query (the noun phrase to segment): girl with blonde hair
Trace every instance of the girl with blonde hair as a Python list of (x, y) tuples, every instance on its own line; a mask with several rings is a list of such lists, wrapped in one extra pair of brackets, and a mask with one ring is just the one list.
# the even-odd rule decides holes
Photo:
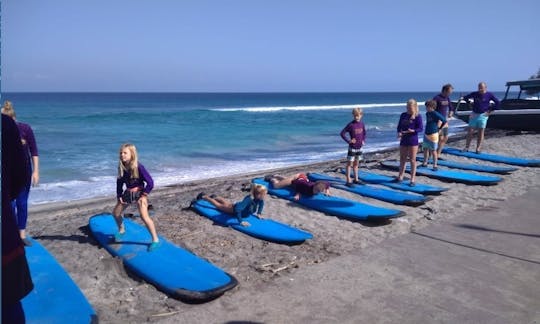
[(405, 168), (407, 161), (410, 161), (411, 171), (410, 170), (411, 175), (410, 186), (414, 186), (416, 177), (416, 157), (418, 150), (418, 134), (423, 131), (423, 123), (418, 111), (418, 105), (416, 99), (409, 99), (407, 102), (407, 111), (402, 113), (398, 122), (397, 129), (397, 135), (400, 140), (400, 164), (399, 173), (396, 181), (401, 182), (404, 176)]
[[(149, 216), (148, 209), (148, 196), (154, 186), (153, 179), (143, 165), (138, 160), (138, 155), (135, 145), (127, 143), (121, 146), (119, 152), (119, 159), (117, 185), (117, 203), (113, 210), (113, 215), (115, 218), (119, 231), (114, 237), (116, 242), (121, 242), (125, 233), (125, 229), (122, 217), (122, 213), (129, 204), (133, 203), (137, 203), (141, 217), (152, 237), (152, 241), (148, 248), (149, 253), (159, 247), (159, 240), (154, 223)], [(126, 188), (124, 191), (124, 184)]]
[(243, 218), (247, 217), (255, 213), (260, 219), (264, 206), (264, 199), (267, 193), (267, 189), (264, 185), (256, 184), (252, 184), (250, 194), (244, 197), (242, 201), (234, 203), (227, 199), (219, 196), (211, 195), (209, 196), (202, 192), (198, 194), (196, 200), (203, 199), (209, 202), (222, 212), (236, 216), (240, 224), (245, 227), (250, 226), (249, 222), (243, 220)]
[(30, 176), (26, 181), (26, 186), (12, 202), (12, 211), (15, 216), (21, 239), (26, 246), (32, 245), (31, 241), (26, 238), (26, 229), (28, 214), (28, 200), (31, 186), (37, 186), (39, 182), (39, 157), (38, 150), (34, 134), (31, 126), (25, 123), (19, 122), (16, 119), (16, 114), (12, 104), (10, 101), (5, 101), (1, 109), (2, 114), (4, 114), (12, 118), (16, 123), (19, 130), (23, 149), (27, 156), (26, 161), (26, 167)]

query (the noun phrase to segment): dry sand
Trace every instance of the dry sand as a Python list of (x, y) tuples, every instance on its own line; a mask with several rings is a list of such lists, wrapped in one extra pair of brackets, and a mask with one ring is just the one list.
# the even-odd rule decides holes
[[(236, 277), (239, 282), (239, 286), (216, 299), (205, 304), (191, 305), (171, 298), (127, 272), (120, 261), (98, 246), (87, 230), (89, 216), (99, 213), (111, 211), (115, 201), (114, 196), (91, 200), (32, 206), (27, 231), (52, 253), (80, 287), (96, 311), (102, 323), (150, 322), (171, 323), (196, 323), (198, 318), (186, 316), (199, 312), (217, 323), (235, 320), (244, 300), (239, 295), (256, 297), (265, 286), (277, 284), (276, 278), (292, 275), (299, 268), (315, 267), (331, 259), (376, 245), (384, 240), (410, 232), (432, 223), (490, 208), (493, 203), (510, 199), (539, 186), (540, 173), (538, 168), (522, 168), (504, 177), (504, 181), (496, 186), (474, 186), (452, 183), (444, 183), (424, 177), (418, 177), (417, 181), (452, 188), (420, 207), (399, 206), (333, 189), (332, 194), (376, 205), (404, 210), (407, 215), (385, 224), (375, 224), (367, 222), (354, 222), (325, 215), (281, 199), (267, 198), (264, 216), (313, 232), (314, 238), (300, 245), (290, 246), (266, 242), (240, 233), (232, 229), (219, 226), (190, 210), (182, 210), (198, 192), (217, 193), (233, 200), (241, 199), (246, 193), (240, 190), (254, 177), (269, 173), (292, 174), (299, 171), (318, 172), (344, 166), (343, 161), (331, 161), (312, 165), (201, 181), (156, 189), (152, 192), (150, 201), (154, 208), (152, 215), (160, 235), (204, 258)], [(483, 151), (508, 155), (540, 158), (540, 134), (507, 135), (503, 132), (488, 132)], [(259, 322), (274, 323), (265, 314), (264, 309), (243, 310), (243, 317)], [(397, 158), (397, 151), (372, 154), (372, 159)], [(395, 175), (393, 171), (379, 170), (376, 162), (367, 165), (378, 172)], [(309, 303), (310, 287), (297, 287), (305, 291), (305, 303)], [(450, 145), (462, 148), (464, 139), (457, 139)], [(451, 160), (464, 161), (468, 159), (448, 155)], [(329, 306), (343, 301), (329, 300)], [(355, 269), (350, 269), (351, 278), (355, 277)], [(293, 319), (294, 307), (291, 307), (291, 323)], [(250, 294), (238, 294), (242, 290)]]

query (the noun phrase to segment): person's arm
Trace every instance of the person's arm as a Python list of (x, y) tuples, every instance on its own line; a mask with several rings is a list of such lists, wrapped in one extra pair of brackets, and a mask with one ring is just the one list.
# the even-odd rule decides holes
[(495, 104), (492, 109), (490, 106), (490, 109), (487, 111), (490, 113), (495, 110), (499, 108), (500, 102), (498, 98), (494, 95), (491, 93), (490, 92), (491, 97), (490, 95), (491, 98), (490, 98)]
[(33, 186), (37, 186), (39, 182), (39, 157), (37, 156), (32, 156), (33, 169), (32, 174), (32, 182)]
[(154, 184), (153, 180), (151, 176), (142, 164), (139, 164), (139, 175), (141, 178), (146, 184), (144, 189), (143, 194), (147, 196), (152, 190), (154, 186)]
[(441, 123), (440, 127), (439, 125), (439, 129), (440, 129), (444, 128), (447, 124), (447, 120), (443, 115), (438, 112), (436, 112), (436, 115)]
[(398, 121), (396, 129), (397, 133), (397, 137), (400, 138), (402, 135), (401, 127), (401, 123), (403, 118), (403, 112), (400, 116), (399, 121)]
[(472, 92), (462, 97), (463, 100), (467, 102), (474, 97), (474, 92)]
[(449, 111), (448, 116), (449, 117), (451, 118), (455, 112), (456, 106), (455, 108), (450, 98), (449, 96), (448, 98), (448, 107)]
[(347, 124), (340, 133), (341, 138), (346, 142), (349, 144), (350, 144), (350, 140), (346, 135), (349, 131), (350, 124)]
[(363, 146), (365, 145), (365, 141), (367, 133), (366, 132), (365, 124), (364, 122), (362, 126), (363, 128), (363, 137), (361, 145)]
[(423, 131), (423, 123), (421, 115), (419, 114), (415, 119), (415, 123), (414, 128), (412, 133), (417, 133), (417, 134)]
[(258, 204), (258, 207), (257, 214), (260, 218), (261, 217), (264, 207), (264, 200), (260, 200)]
[(33, 169), (31, 177), (32, 181), (32, 183), (35, 187), (38, 184), (39, 180), (39, 157), (38, 150), (34, 134), (32, 129), (28, 124), (26, 135), (26, 140), (28, 148), (30, 153)]
[(123, 182), (124, 182), (122, 178), (118, 177), (117, 180), (117, 184), (116, 188), (117, 194), (117, 199), (121, 199), (123, 191)]

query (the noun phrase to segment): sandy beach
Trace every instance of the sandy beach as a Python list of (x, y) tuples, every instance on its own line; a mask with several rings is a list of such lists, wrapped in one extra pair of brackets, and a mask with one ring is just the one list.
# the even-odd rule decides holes
[[(215, 300), (203, 304), (191, 305), (172, 298), (127, 272), (120, 261), (98, 246), (88, 232), (88, 219), (94, 214), (111, 211), (115, 202), (115, 196), (80, 201), (31, 206), (27, 231), (53, 254), (80, 287), (96, 311), (102, 323), (131, 323), (148, 322), (171, 323), (226, 323), (240, 320), (265, 323), (300, 322), (304, 321), (294, 317), (295, 303), (309, 308), (312, 291), (305, 282), (322, 280), (318, 269), (331, 265), (327, 279), (331, 281), (332, 266), (341, 271), (339, 264), (331, 261), (366, 251), (394, 238), (420, 230), (426, 226), (473, 214), (523, 195), (540, 187), (540, 168), (521, 168), (509, 175), (504, 175), (504, 181), (496, 186), (473, 186), (455, 183), (446, 183), (420, 176), (416, 181), (451, 188), (420, 207), (398, 206), (332, 188), (332, 194), (374, 205), (398, 209), (407, 212), (405, 216), (384, 224), (351, 221), (326, 215), (277, 198), (267, 197), (264, 216), (311, 232), (315, 237), (300, 245), (290, 246), (262, 241), (248, 236), (231, 229), (215, 225), (209, 220), (185, 208), (198, 192), (215, 193), (234, 200), (240, 200), (246, 193), (241, 190), (254, 177), (270, 173), (291, 174), (298, 172), (321, 172), (344, 166), (344, 161), (330, 161), (311, 165), (206, 180), (159, 188), (151, 193), (150, 202), (153, 206), (151, 213), (160, 235), (204, 258), (236, 277), (240, 285)], [(540, 134), (526, 134), (514, 135), (499, 131), (490, 131), (487, 135), (483, 150), (499, 154), (533, 158), (540, 158)], [(264, 296), (265, 304), (259, 308), (241, 307), (253, 299), (260, 299), (270, 286), (275, 291), (295, 284), (293, 277), (301, 271), (303, 280), (293, 288), (304, 298), (291, 303), (288, 316), (276, 318), (270, 310), (274, 307), (271, 296)], [(378, 168), (377, 160), (398, 158), (397, 151), (392, 151), (368, 155), (370, 169), (390, 175), (398, 173)], [(314, 303), (311, 310), (315, 314), (324, 314), (326, 310), (354, 299), (341, 295), (341, 299), (331, 298), (324, 305)], [(360, 259), (357, 267), (350, 267), (347, 271), (351, 281), (356, 281), (362, 271), (361, 265), (370, 266), (370, 259)], [(349, 318), (362, 322), (363, 313), (350, 308)], [(464, 146), (463, 138), (451, 139), (451, 146), (460, 148)], [(381, 287), (390, 297), (393, 293), (392, 286)], [(465, 161), (469, 159), (453, 156), (444, 156), (450, 160)], [(136, 221), (140, 222), (136, 210), (130, 207)], [(335, 285), (347, 285), (342, 281)]]

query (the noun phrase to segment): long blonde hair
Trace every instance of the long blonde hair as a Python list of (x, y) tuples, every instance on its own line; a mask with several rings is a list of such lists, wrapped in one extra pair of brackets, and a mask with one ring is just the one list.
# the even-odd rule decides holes
[[(138, 156), (136, 148), (134, 144), (128, 143), (124, 143), (126, 144), (122, 144), (119, 150), (119, 159), (118, 174), (119, 178), (123, 177), (125, 171), (131, 171), (131, 178), (134, 179), (139, 178), (138, 163)], [(121, 153), (123, 149), (128, 149), (131, 154), (131, 160), (127, 166), (124, 165), (121, 158)]]
[(16, 116), (15, 111), (11, 102), (11, 101), (5, 100), (1, 109), (1, 113), (6, 115), (14, 119), (15, 119)]
[(415, 118), (417, 117), (419, 113), (418, 108), (418, 104), (416, 100), (411, 98), (407, 102), (407, 107), (409, 107), (409, 104), (412, 108), (412, 113), (413, 111), (411, 118)]

